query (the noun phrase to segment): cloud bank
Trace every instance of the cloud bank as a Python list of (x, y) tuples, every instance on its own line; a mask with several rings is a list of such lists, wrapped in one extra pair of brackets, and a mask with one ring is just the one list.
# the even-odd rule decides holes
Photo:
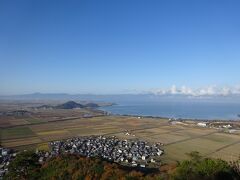
[(178, 95), (197, 96), (223, 96), (236, 95), (240, 95), (240, 86), (232, 87), (224, 87), (210, 86), (202, 88), (194, 89), (184, 86), (178, 87), (174, 85), (171, 88), (167, 89), (158, 89), (151, 92), (157, 95)]

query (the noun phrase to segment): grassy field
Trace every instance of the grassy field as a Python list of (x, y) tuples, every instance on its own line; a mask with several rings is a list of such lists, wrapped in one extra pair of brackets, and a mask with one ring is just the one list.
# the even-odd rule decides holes
[(39, 119), (34, 118), (30, 118), (26, 120), (31, 124), (39, 123), (44, 122)]
[(1, 135), (1, 139), (4, 140), (6, 139), (7, 140), (9, 139), (20, 138), (32, 136), (34, 135), (33, 131), (28, 127), (16, 127), (12, 128), (2, 129), (0, 131)]
[[(46, 149), (49, 141), (64, 139), (76, 136), (99, 135), (109, 135), (107, 136), (115, 135), (120, 138), (127, 139), (136, 139), (134, 138), (145, 140), (151, 142), (159, 142), (164, 143), (163, 149), (165, 150), (165, 155), (161, 157), (164, 162), (178, 161), (187, 158), (186, 153), (193, 151), (199, 151), (202, 155), (220, 158), (227, 160), (231, 160), (235, 159), (239, 156), (240, 142), (240, 136), (231, 134), (221, 133), (214, 129), (200, 128), (189, 126), (173, 125), (168, 123), (167, 119), (145, 118), (138, 119), (137, 117), (117, 116), (102, 116), (104, 117), (82, 118), (72, 120), (55, 122), (50, 122), (43, 124), (36, 124), (34, 120), (29, 124), (19, 127), (1, 129), (1, 143), (5, 146), (19, 149), (23, 148), (36, 147)], [(126, 130), (131, 132), (130, 136), (125, 135)]]

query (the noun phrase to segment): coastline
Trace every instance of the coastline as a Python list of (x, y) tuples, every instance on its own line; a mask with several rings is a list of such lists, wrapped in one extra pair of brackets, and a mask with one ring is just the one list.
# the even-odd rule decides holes
[[(169, 113), (168, 111), (167, 113), (163, 112), (162, 114), (169, 114), (172, 113), (172, 115), (147, 115), (150, 114), (159, 114), (162, 112), (160, 111), (155, 111), (158, 113), (153, 112), (154, 110), (152, 112), (148, 112), (146, 111), (146, 115), (144, 114), (145, 112), (142, 111), (142, 109), (139, 109), (139, 113), (140, 111), (139, 115), (138, 112), (133, 113), (133, 111), (131, 112), (124, 112), (125, 110), (124, 108), (128, 109), (129, 108), (128, 105), (121, 105), (114, 103), (110, 106), (100, 107), (98, 109), (103, 111), (107, 114), (110, 115), (123, 116), (148, 118), (176, 120), (181, 121), (198, 121), (215, 122), (219, 122), (217, 121), (224, 122), (239, 122), (240, 120), (239, 114), (237, 113), (233, 113), (229, 117), (227, 113), (222, 116), (219, 114), (216, 115), (216, 113), (212, 115), (210, 113), (210, 117), (194, 117), (197, 114), (197, 116), (205, 116), (207, 115), (205, 114), (209, 112), (204, 112), (203, 114), (199, 114), (199, 115), (193, 111), (192, 113), (193, 117), (189, 113), (189, 109), (188, 112), (187, 111), (186, 115), (181, 115), (181, 117), (178, 115), (174, 115), (179, 113), (177, 108), (176, 107), (176, 112), (175, 114), (175, 110), (171, 110), (171, 112)], [(138, 111), (138, 106), (132, 105), (134, 106), (130, 106), (130, 108), (133, 107), (135, 108), (134, 111)], [(117, 108), (112, 110), (111, 107), (117, 107)], [(118, 107), (121, 107), (121, 109), (118, 109)], [(146, 107), (150, 109), (152, 107)], [(216, 111), (221, 111), (221, 109), (220, 109)]]
[(114, 116), (119, 116), (130, 117), (141, 118), (139, 119), (144, 118), (161, 119), (168, 119), (170, 121), (194, 121), (198, 122), (196, 121), (214, 122), (240, 122), (240, 119), (234, 120), (228, 119), (230, 120), (220, 120), (202, 119), (186, 118), (173, 118), (161, 116), (155, 116), (143, 115), (139, 115), (123, 114), (115, 114), (105, 111), (103, 112), (105, 112), (109, 115)]

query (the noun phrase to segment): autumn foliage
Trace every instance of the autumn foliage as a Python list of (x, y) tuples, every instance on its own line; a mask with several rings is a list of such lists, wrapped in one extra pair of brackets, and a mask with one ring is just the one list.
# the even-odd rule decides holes
[(240, 179), (239, 168), (239, 161), (230, 164), (225, 161), (217, 159), (205, 158), (201, 157), (197, 152), (190, 153), (190, 159), (180, 162), (177, 166), (173, 165), (163, 165), (157, 169), (141, 169), (122, 166), (118, 164), (108, 162), (98, 158), (88, 158), (77, 155), (65, 154), (50, 159), (41, 166), (38, 162), (38, 158), (34, 152), (25, 152), (19, 154), (14, 161), (11, 162), (9, 168), (9, 173), (3, 179), (16, 180), (55, 180), (139, 180), (144, 179), (148, 180), (153, 179), (159, 180), (162, 179), (185, 180), (215, 180), (222, 179), (231, 180)]

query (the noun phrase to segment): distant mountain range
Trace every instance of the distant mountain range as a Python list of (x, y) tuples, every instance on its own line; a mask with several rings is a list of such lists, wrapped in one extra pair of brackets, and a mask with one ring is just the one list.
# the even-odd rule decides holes
[[(0, 96), (0, 100), (51, 100), (72, 101), (78, 101), (99, 102), (111, 102), (116, 103), (127, 102), (148, 101), (201, 101), (211, 101), (213, 100), (214, 102), (219, 101), (227, 101), (240, 102), (240, 95), (234, 94), (229, 95), (225, 96), (219, 95), (213, 95), (195, 96), (179, 94), (156, 94), (152, 93), (138, 94), (121, 94), (105, 95), (83, 94), (77, 94), (55, 93), (35, 93), (31, 94), (18, 95), (4, 96)], [(94, 106), (94, 104), (91, 105)]]

